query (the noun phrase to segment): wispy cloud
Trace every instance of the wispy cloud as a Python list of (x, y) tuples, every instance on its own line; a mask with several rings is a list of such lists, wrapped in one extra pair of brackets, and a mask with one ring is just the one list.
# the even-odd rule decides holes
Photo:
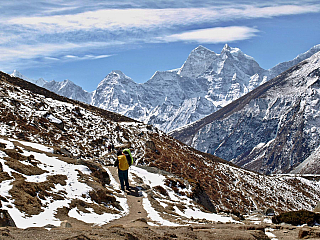
[[(112, 45), (116, 43), (100, 42), (88, 42), (86, 43), (78, 44), (74, 43), (56, 44), (45, 44), (45, 43), (33, 45), (20, 45), (16, 48), (6, 49), (4, 47), (0, 47), (0, 51), (2, 51), (1, 58), (3, 62), (3, 60), (8, 61), (12, 60), (18, 56), (22, 59), (28, 59), (41, 57), (46, 54), (51, 55), (51, 54), (56, 55), (59, 53), (59, 55), (69, 52), (70, 50), (77, 51), (83, 48), (87, 49), (94, 48), (100, 48), (107, 47), (111, 44)], [(108, 57), (111, 55), (86, 55), (81, 58), (89, 58), (94, 59)], [(74, 56), (70, 54), (66, 54), (65, 57), (68, 58), (79, 58), (78, 56)], [(59, 59), (57, 58), (51, 58), (52, 59)], [(120, 44), (119, 42), (116, 44)], [(47, 57), (48, 59), (51, 57)]]
[(223, 43), (236, 41), (248, 39), (254, 37), (258, 30), (256, 29), (243, 26), (232, 26), (230, 27), (221, 27), (205, 29), (191, 31), (185, 32), (178, 34), (174, 34), (167, 36), (159, 38), (160, 41), (169, 42), (184, 41), (188, 41), (200, 43)]
[(46, 44), (46, 43), (30, 45), (22, 44), (13, 48), (8, 48), (0, 45), (0, 52), (2, 52), (0, 62), (0, 69), (4, 71), (11, 71), (16, 68), (21, 69), (29, 66), (27, 65), (36, 65), (40, 63), (44, 65), (53, 61), (55, 62), (60, 61), (68, 61), (91, 60), (109, 57), (112, 55), (88, 55), (78, 56), (70, 54), (65, 54), (71, 52), (82, 52), (86, 49), (100, 49), (115, 44), (120, 44), (119, 42), (115, 43), (97, 42), (87, 42), (80, 44), (71, 43), (57, 44)]
[[(94, 4), (88, 0), (83, 1), (89, 7), (85, 9), (75, 1), (65, 1), (57, 0), (50, 3), (39, 1), (37, 15), (31, 6), (26, 8), (25, 14), (6, 15), (0, 19), (0, 38), (1, 64), (12, 62), (18, 63), (19, 59), (25, 60), (30, 59), (43, 58), (49, 61), (66, 60), (64, 61), (93, 59), (109, 57), (107, 50), (110, 46), (141, 43), (187, 41), (202, 43), (214, 43), (238, 41), (254, 37), (258, 34), (259, 29), (245, 26), (225, 26), (227, 22), (244, 19), (269, 18), (280, 16), (320, 12), (320, 4), (281, 5), (277, 4), (258, 6), (224, 4), (214, 7), (208, 7), (208, 1), (201, 0), (198, 5), (203, 7), (196, 7), (196, 0), (178, 1), (184, 8), (164, 8), (168, 5), (163, 1), (141, 1), (128, 0), (121, 2), (117, 1), (105, 3)], [(5, 5), (15, 13), (14, 3)], [(220, 23), (224, 23), (224, 27), (219, 27)], [(94, 55), (87, 54), (88, 49)], [(115, 8), (123, 5), (123, 9)], [(97, 53), (97, 49), (104, 50)], [(27, 16), (26, 12), (32, 14)], [(147, 6), (149, 8), (141, 8)]]
[(48, 34), (59, 33), (74, 31), (91, 31), (95, 29), (106, 30), (110, 31), (129, 30), (137, 28), (149, 30), (156, 28), (168, 28), (176, 26), (183, 26), (200, 23), (224, 21), (237, 19), (260, 18), (266, 18), (278, 16), (298, 14), (316, 12), (320, 12), (320, 5), (307, 5), (303, 6), (291, 5), (285, 5), (283, 6), (260, 7), (244, 6), (237, 8), (232, 7), (200, 8), (183, 8), (179, 9), (175, 8), (167, 9), (106, 9), (66, 15), (60, 15), (40, 17), (23, 17), (6, 20), (1, 24), (8, 24), (14, 26), (19, 26), (27, 30), (33, 30)]
[(89, 54), (91, 55), (78, 56), (72, 55), (66, 55), (62, 58), (64, 59), (75, 60), (91, 60), (98, 59), (107, 58), (113, 55), (93, 55)]

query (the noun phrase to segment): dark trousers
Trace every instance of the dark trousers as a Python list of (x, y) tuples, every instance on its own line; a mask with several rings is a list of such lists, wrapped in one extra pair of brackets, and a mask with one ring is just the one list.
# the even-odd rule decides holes
[(118, 169), (118, 174), (121, 186), (121, 189), (124, 190), (124, 185), (126, 185), (126, 189), (128, 190), (129, 189), (128, 174), (128, 170), (122, 170)]

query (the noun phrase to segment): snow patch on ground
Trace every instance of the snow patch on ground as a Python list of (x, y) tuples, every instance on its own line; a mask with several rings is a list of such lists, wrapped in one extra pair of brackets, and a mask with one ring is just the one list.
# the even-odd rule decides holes
[[(179, 215), (188, 219), (188, 224), (193, 219), (197, 219), (199, 220), (204, 219), (209, 221), (226, 223), (229, 222), (237, 222), (230, 217), (223, 216), (218, 214), (205, 212), (201, 211), (196, 205), (194, 205), (193, 201), (185, 196), (180, 196), (175, 193), (171, 188), (165, 185), (166, 176), (158, 174), (149, 172), (147, 170), (137, 167), (133, 166), (130, 168), (131, 180), (132, 178), (132, 172), (138, 176), (143, 179), (144, 183), (151, 187), (160, 186), (166, 190), (169, 196), (170, 200), (166, 200), (165, 203), (163, 201), (159, 201), (160, 205), (166, 206), (169, 202), (182, 204), (186, 208), (182, 211), (174, 205), (175, 212)], [(147, 194), (143, 192), (143, 205), (148, 214), (148, 217), (153, 221), (160, 225), (167, 226), (178, 226), (177, 224), (169, 221), (162, 218), (159, 213), (152, 205), (148, 198)], [(191, 189), (185, 190), (191, 192)]]
[[(68, 207), (72, 200), (73, 199), (79, 199), (87, 202), (92, 203), (91, 199), (82, 197), (84, 196), (88, 196), (88, 192), (92, 190), (92, 188), (78, 180), (78, 171), (80, 171), (84, 174), (90, 174), (91, 172), (86, 166), (70, 164), (60, 160), (55, 157), (50, 157), (43, 153), (24, 150), (23, 151), (23, 155), (28, 156), (33, 155), (35, 160), (40, 161), (39, 167), (48, 172), (38, 175), (33, 175), (29, 176), (22, 174), (26, 179), (27, 182), (43, 182), (47, 180), (47, 176), (59, 174), (67, 176), (66, 185), (64, 186), (57, 184), (52, 191), (55, 193), (61, 191), (65, 192), (64, 200), (54, 200), (50, 197), (45, 200), (41, 200), (44, 207), (44, 211), (37, 215), (27, 216), (14, 207), (14, 199), (11, 199), (9, 192), (11, 190), (13, 180), (4, 181), (0, 183), (0, 195), (6, 197), (10, 201), (7, 203), (3, 203), (2, 210), (7, 210), (16, 224), (18, 228), (39, 227), (51, 224), (58, 227), (62, 221), (54, 217), (58, 208)], [(88, 223), (96, 223), (100, 225), (121, 217), (129, 211), (125, 197), (122, 198), (116, 197), (124, 211), (120, 214), (109, 214), (105, 213), (100, 215), (92, 211), (89, 213), (81, 213), (75, 209), (73, 209), (69, 212), (69, 216), (73, 217)], [(17, 172), (7, 166), (4, 159), (7, 155), (4, 152), (0, 151), (0, 161), (3, 167), (3, 170), (11, 176), (13, 172)], [(29, 143), (22, 141), (18, 141), (22, 144), (43, 151), (51, 152), (51, 149), (39, 144)], [(14, 148), (13, 140), (8, 140), (0, 139), (0, 143), (5, 143), (7, 148)], [(112, 185), (119, 189), (111, 174), (109, 174)]]
[(54, 148), (43, 146), (45, 145), (29, 142), (23, 141), (19, 140), (19, 141), (14, 139), (10, 139), (10, 141), (16, 141), (25, 146), (28, 146), (41, 151), (46, 152), (53, 153)]

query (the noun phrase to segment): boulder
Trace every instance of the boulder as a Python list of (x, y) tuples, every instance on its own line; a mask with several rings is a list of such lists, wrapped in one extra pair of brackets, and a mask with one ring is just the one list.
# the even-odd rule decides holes
[(0, 209), (0, 227), (5, 227), (7, 226), (16, 227), (16, 225), (12, 218), (11, 217), (7, 210), (4, 210)]
[(90, 240), (90, 238), (83, 234), (80, 235), (78, 235), (70, 238), (64, 239), (67, 240)]
[(319, 239), (320, 237), (320, 230), (316, 229), (306, 228), (305, 229), (301, 229), (298, 234), (298, 238), (301, 239), (303, 238), (304, 239), (310, 238), (315, 239)]
[(274, 216), (275, 214), (274, 209), (270, 208), (268, 208), (267, 210), (266, 208), (265, 215), (268, 216)]
[(4, 228), (0, 228), (0, 239), (14, 239), (10, 233), (10, 229), (5, 227)]
[(282, 213), (277, 216), (273, 216), (272, 221), (273, 223), (277, 224), (284, 223), (291, 224), (296, 226), (306, 224), (309, 226), (313, 226), (320, 223), (320, 214), (304, 210), (299, 210), (301, 211), (296, 211), (286, 212)]
[(215, 213), (217, 212), (210, 198), (205, 191), (201, 185), (197, 182), (191, 181), (191, 182), (189, 181), (192, 187), (192, 193), (190, 196), (194, 201), (201, 205), (207, 210), (213, 213)]
[(103, 167), (101, 164), (92, 161), (88, 161), (80, 159), (78, 161), (77, 159), (77, 164), (84, 165), (88, 167), (92, 173), (90, 174), (93, 176), (97, 178), (102, 185), (102, 186), (109, 185), (111, 180), (110, 181), (110, 177), (108, 173)]
[(53, 153), (56, 154), (62, 155), (68, 157), (73, 158), (73, 156), (71, 152), (65, 148), (58, 148), (60, 149), (55, 149)]
[(145, 145), (147, 145), (145, 146), (153, 151), (156, 151), (156, 147), (154, 142), (152, 141), (147, 141)]
[(318, 202), (316, 206), (313, 211), (313, 212), (318, 213), (320, 213), (320, 202)]
[(100, 189), (96, 191), (94, 190), (93, 190), (89, 192), (89, 195), (93, 201), (99, 204), (105, 203), (106, 204), (114, 204), (112, 203), (116, 202), (116, 198), (113, 196), (112, 196), (110, 192), (105, 189)]
[(70, 224), (67, 220), (65, 220), (61, 222), (60, 227), (63, 228), (72, 228), (71, 222)]

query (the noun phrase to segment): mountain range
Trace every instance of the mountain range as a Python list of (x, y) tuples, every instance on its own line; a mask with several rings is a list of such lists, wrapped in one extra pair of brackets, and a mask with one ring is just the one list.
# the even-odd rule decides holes
[(292, 61), (281, 63), (271, 69), (265, 70), (251, 57), (243, 53), (240, 49), (231, 47), (226, 44), (219, 55), (203, 46), (196, 47), (191, 53), (181, 68), (162, 72), (158, 71), (146, 82), (141, 84), (137, 83), (120, 71), (112, 71), (100, 82), (96, 90), (90, 93), (68, 80), (61, 82), (52, 81), (47, 83), (41, 79), (35, 81), (23, 76), (15, 70), (12, 75), (27, 80), (63, 96), (91, 104), (100, 108), (115, 112), (157, 127), (162, 130), (168, 132), (205, 117), (218, 110), (286, 70), (320, 50), (320, 45), (315, 46), (305, 53), (298, 56)]
[[(304, 136), (288, 140), (283, 134), (279, 144), (276, 140), (277, 148), (269, 142), (279, 138), (280, 122), (284, 125), (290, 121), (286, 120), (285, 114), (292, 101), (298, 104), (295, 100), (287, 100), (285, 94), (279, 96), (281, 89), (272, 96), (269, 101), (262, 101), (266, 106), (266, 113), (261, 113), (262, 118), (257, 118), (254, 114), (262, 107), (257, 104), (239, 111), (232, 123), (228, 117), (225, 124), (220, 122), (221, 112), (231, 111), (227, 115), (234, 111), (234, 105), (245, 106), (252, 97), (267, 98), (256, 95), (255, 89), (266, 91), (275, 81), (280, 84), (277, 79), (291, 76), (281, 74), (291, 67), (312, 56), (320, 50), (320, 45), (315, 46), (305, 53), (301, 54), (291, 61), (279, 64), (268, 70), (263, 70), (253, 58), (245, 54), (239, 49), (225, 45), (219, 55), (201, 46), (193, 50), (186, 61), (180, 69), (155, 73), (153, 77), (145, 83), (141, 84), (136, 83), (120, 71), (113, 71), (104, 78), (93, 93), (89, 93), (68, 80), (61, 82), (52, 81), (48, 83), (42, 79), (33, 82), (61, 95), (127, 116), (152, 125), (167, 132), (172, 131), (172, 136), (203, 152), (211, 153), (245, 168), (265, 174), (278, 173), (318, 173), (320, 170), (317, 166), (317, 154), (313, 151), (319, 146), (317, 138), (305, 133), (301, 135), (305, 131), (319, 127), (313, 123), (314, 128), (303, 130), (304, 126), (299, 125), (299, 130), (286, 128), (287, 135)], [(302, 88), (288, 90), (289, 98), (292, 98), (291, 92), (303, 99), (299, 92), (305, 92), (305, 84), (301, 83)], [(281, 106), (269, 109), (271, 99)], [(248, 112), (253, 112), (254, 118), (249, 121), (247, 117)], [(299, 73), (297, 79), (309, 77)], [(210, 121), (219, 116), (218, 124)], [(12, 75), (22, 77), (16, 70)], [(318, 111), (315, 106), (313, 112)], [(214, 114), (219, 108), (221, 111)], [(297, 166), (305, 160), (302, 165)]]
[(210, 153), (232, 162), (247, 169), (266, 174), (284, 173), (307, 174), (320, 174), (318, 149), (320, 145), (319, 131), (320, 127), (319, 114), (320, 107), (319, 103), (320, 93), (320, 51), (301, 62), (220, 110), (196, 122), (172, 132), (172, 136), (201, 151)]
[(265, 176), (238, 167), (218, 157), (198, 151), (176, 140), (159, 129), (118, 114), (63, 97), (26, 81), (0, 72), (0, 108), (2, 113), (0, 117), (0, 195), (1, 210), (9, 213), (16, 224), (21, 228), (59, 225), (65, 220), (75, 224), (85, 223), (99, 225), (106, 224), (113, 220), (130, 214), (138, 204), (136, 200), (134, 206), (128, 209), (128, 197), (119, 190), (119, 186), (114, 179), (111, 166), (116, 158), (115, 152), (108, 151), (108, 146), (113, 143), (117, 149), (128, 148), (132, 149), (135, 162), (130, 171), (130, 178), (135, 185), (137, 196), (141, 199), (143, 210), (147, 212), (144, 220), (136, 220), (152, 225), (167, 225), (172, 226), (208, 222), (228, 222), (241, 221), (232, 219), (228, 213), (250, 213), (272, 208), (277, 212), (305, 209), (312, 210), (320, 199), (320, 189), (317, 182), (297, 176)]

